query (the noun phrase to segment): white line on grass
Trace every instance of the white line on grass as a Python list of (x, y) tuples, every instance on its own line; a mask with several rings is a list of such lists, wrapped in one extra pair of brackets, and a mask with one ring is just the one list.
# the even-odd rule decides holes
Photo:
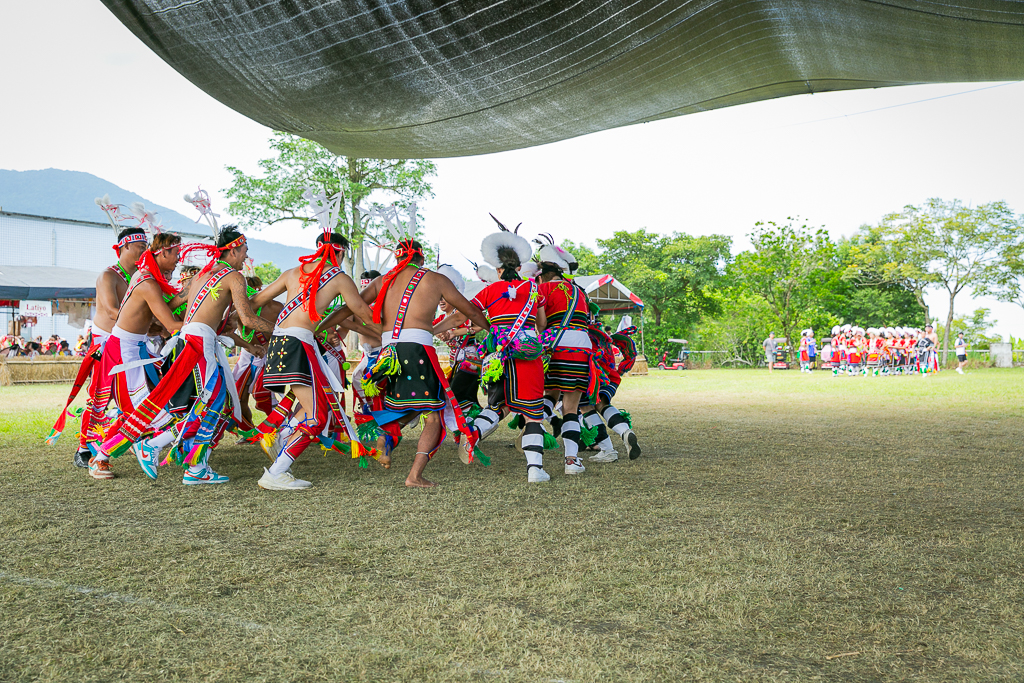
[(266, 625), (244, 620), (225, 614), (201, 610), (134, 596), (128, 594), (112, 592), (86, 586), (79, 586), (48, 579), (28, 577), (8, 572), (0, 571), (0, 580), (16, 584), (44, 588), (50, 588), (130, 605), (137, 605), (196, 617), (205, 619), (216, 618), (249, 630), (268, 630), (272, 628)]

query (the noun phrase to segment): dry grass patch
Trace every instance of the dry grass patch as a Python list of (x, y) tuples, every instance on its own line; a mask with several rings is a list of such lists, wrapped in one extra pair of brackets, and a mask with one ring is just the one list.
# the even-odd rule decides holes
[(151, 484), (131, 460), (114, 462), (118, 480), (97, 483), (71, 466), (72, 439), (53, 450), (40, 443), (68, 387), (0, 388), (0, 448), (6, 457), (0, 483), (0, 680), (351, 680), (484, 681), (815, 680), (1019, 680), (1024, 677), (1021, 489), (1024, 428), (1020, 371), (991, 371), (926, 378), (853, 378), (745, 371), (662, 373), (628, 380), (617, 403), (634, 414), (645, 452), (640, 461), (590, 465), (585, 475), (567, 478), (550, 455), (551, 483), (531, 486), (505, 427), (485, 444), (494, 466), (465, 468), (447, 445), (427, 470), (440, 489), (414, 492), (401, 487), (414, 448), (404, 443), (390, 472), (308, 452), (295, 471), (316, 484), (309, 492), (260, 493), (255, 483), (265, 462), (261, 452), (231, 445), (217, 449), (212, 463), (233, 482), (213, 489), (185, 488), (169, 467)]

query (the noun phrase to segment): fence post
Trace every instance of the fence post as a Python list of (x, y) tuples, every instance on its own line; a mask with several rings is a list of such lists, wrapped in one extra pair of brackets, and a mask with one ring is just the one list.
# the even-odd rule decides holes
[(1012, 348), (1011, 344), (1002, 342), (990, 344), (990, 354), (994, 367), (1001, 368), (1013, 368), (1012, 355)]

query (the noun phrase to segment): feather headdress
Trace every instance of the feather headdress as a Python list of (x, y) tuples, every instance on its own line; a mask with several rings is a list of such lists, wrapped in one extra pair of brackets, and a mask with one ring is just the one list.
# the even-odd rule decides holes
[(533, 242), (538, 245), (536, 256), (538, 261), (542, 263), (550, 263), (558, 267), (563, 271), (574, 272), (578, 266), (578, 260), (569, 252), (556, 244), (554, 239), (549, 233), (543, 233)]
[(220, 215), (213, 212), (210, 199), (208, 193), (199, 187), (194, 195), (184, 194), (184, 200), (190, 203), (200, 212), (200, 218), (196, 219), (196, 223), (200, 220), (205, 219), (211, 230), (215, 240), (219, 230), (216, 218)]
[[(375, 205), (368, 209), (360, 207), (360, 211), (369, 218), (379, 220), (383, 227), (381, 234), (368, 234), (360, 247), (362, 251), (364, 267), (368, 270), (383, 272), (394, 262), (394, 247), (402, 242), (415, 239), (418, 228), (417, 219), (418, 205), (412, 201), (408, 206), (404, 207), (394, 204), (385, 206)], [(407, 214), (405, 221), (401, 215), (403, 211)]]
[(139, 223), (139, 227), (145, 230), (151, 236), (163, 233), (163, 226), (161, 222), (157, 217), (157, 212), (153, 211), (148, 211), (142, 202), (135, 202), (131, 204), (132, 215)]
[(494, 268), (485, 263), (478, 265), (477, 263), (467, 259), (468, 262), (473, 266), (474, 272), (480, 281), (490, 284), (499, 280), (499, 276)]
[(329, 198), (324, 192), (314, 194), (312, 188), (307, 187), (302, 195), (307, 201), (320, 226), (323, 239), (315, 254), (298, 258), (302, 265), (316, 264), (311, 272), (302, 271), (300, 277), (300, 287), (303, 298), (303, 305), (312, 322), (317, 322), (321, 319), (316, 307), (316, 297), (321, 276), (328, 267), (339, 267), (338, 254), (340, 247), (331, 240), (340, 215), (342, 195), (338, 193)]
[(120, 210), (124, 207), (111, 201), (109, 194), (105, 194), (103, 198), (95, 198), (95, 202), (106, 215), (114, 233), (115, 243), (112, 247), (116, 253), (120, 255), (120, 249), (132, 242), (144, 242), (148, 241), (147, 235), (141, 220), (138, 228), (143, 230), (141, 233), (137, 232), (121, 237), (121, 233), (129, 226), (120, 225), (120, 221), (132, 219), (139, 220), (136, 216)]
[(460, 293), (464, 293), (465, 287), (465, 280), (461, 274), (452, 266), (448, 264), (443, 264), (437, 267), (436, 272), (448, 278)]
[[(510, 265), (518, 259), (518, 265), (525, 264), (532, 257), (532, 250), (528, 241), (517, 234), (520, 224), (516, 226), (515, 231), (511, 231), (496, 218), (493, 214), (489, 214), (499, 227), (499, 232), (488, 235), (481, 244), (481, 254), (485, 262), (496, 268), (503, 267)], [(513, 252), (517, 259), (510, 259)]]

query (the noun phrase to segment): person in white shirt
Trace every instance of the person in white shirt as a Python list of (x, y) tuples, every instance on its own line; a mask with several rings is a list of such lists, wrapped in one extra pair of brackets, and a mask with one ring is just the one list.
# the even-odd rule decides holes
[(966, 351), (967, 347), (963, 332), (960, 332), (955, 342), (955, 348), (958, 364), (956, 371), (961, 375), (965, 374), (963, 371), (967, 361)]

